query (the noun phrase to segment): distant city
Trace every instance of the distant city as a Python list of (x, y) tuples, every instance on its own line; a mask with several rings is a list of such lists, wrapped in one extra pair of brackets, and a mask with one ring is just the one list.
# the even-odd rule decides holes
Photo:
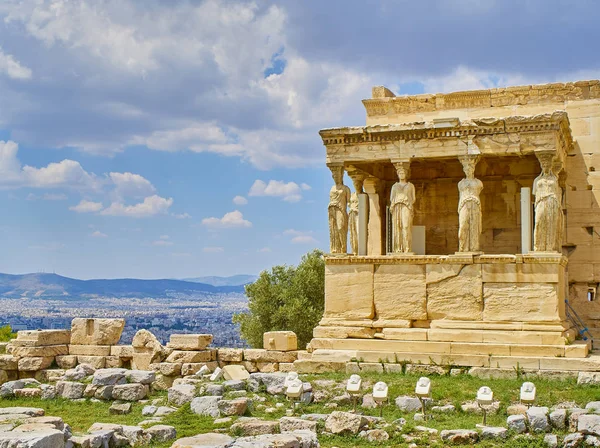
[[(231, 285), (237, 280), (247, 282), (254, 280), (253, 276), (237, 276), (233, 279), (216, 277), (201, 278), (216, 283), (220, 286), (226, 284), (227, 288), (219, 287), (209, 291), (192, 291), (179, 292), (179, 284), (173, 289), (162, 292), (161, 297), (140, 297), (137, 291), (120, 291), (121, 297), (101, 297), (96, 294), (90, 297), (81, 291), (75, 295), (70, 295), (64, 291), (60, 294), (56, 294), (57, 283), (66, 283), (74, 280), (50, 274), (29, 274), (35, 277), (35, 291), (7, 291), (0, 282), (0, 301), (3, 305), (0, 309), (0, 325), (8, 324), (15, 330), (50, 329), (70, 328), (71, 320), (76, 317), (116, 317), (125, 318), (126, 324), (120, 343), (128, 344), (139, 329), (149, 329), (164, 343), (168, 342), (171, 333), (208, 333), (214, 336), (213, 345), (224, 347), (244, 347), (246, 343), (240, 338), (239, 329), (232, 322), (232, 314), (247, 311), (247, 300), (242, 285)], [(39, 277), (46, 278), (52, 276), (52, 286), (47, 286)], [(143, 285), (137, 289), (144, 289), (143, 282), (158, 282), (154, 281), (135, 280)], [(31, 278), (27, 278), (27, 283), (32, 284)]]

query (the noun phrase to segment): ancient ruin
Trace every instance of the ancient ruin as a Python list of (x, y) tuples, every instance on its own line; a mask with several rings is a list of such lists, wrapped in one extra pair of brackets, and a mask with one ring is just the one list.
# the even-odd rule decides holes
[[(563, 84), (536, 85), (431, 95), (396, 96), (385, 87), (374, 87), (372, 98), (363, 101), (367, 114), (367, 125), (320, 130), (326, 150), (326, 160), (335, 180), (330, 205), (331, 254), (326, 257), (325, 313), (308, 348), (313, 365), (335, 367), (349, 361), (402, 363), (409, 362), (501, 368), (521, 368), (545, 370), (600, 370), (600, 357), (590, 355), (592, 336), (599, 334), (597, 292), (600, 275), (600, 255), (593, 249), (599, 240), (595, 227), (600, 218), (598, 202), (599, 178), (595, 173), (600, 153), (600, 81), (585, 81)], [(346, 253), (348, 201), (351, 205), (351, 253)], [(346, 171), (356, 190), (350, 193), (341, 176)], [(579, 325), (574, 316), (579, 316), (586, 324)]]

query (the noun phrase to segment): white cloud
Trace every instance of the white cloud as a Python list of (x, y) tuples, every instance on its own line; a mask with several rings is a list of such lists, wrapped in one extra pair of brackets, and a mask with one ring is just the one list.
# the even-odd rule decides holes
[(103, 215), (118, 216), (122, 216), (138, 218), (144, 218), (167, 213), (173, 202), (172, 198), (167, 199), (154, 194), (153, 196), (145, 198), (143, 202), (133, 205), (125, 205), (120, 202), (114, 202), (100, 213)]
[(173, 214), (173, 216), (177, 219), (190, 219), (191, 217), (192, 216), (187, 213), (183, 213), (179, 214)]
[(109, 175), (115, 186), (114, 194), (121, 198), (128, 197), (141, 198), (149, 196), (155, 193), (156, 191), (155, 187), (147, 179), (140, 175), (127, 172), (124, 173), (112, 172)]
[(309, 231), (304, 232), (293, 229), (288, 229), (283, 232), (284, 235), (291, 237), (290, 242), (294, 244), (316, 244), (319, 242), (312, 236), (313, 232)]
[(243, 228), (252, 227), (252, 223), (250, 221), (243, 219), (243, 215), (240, 211), (237, 210), (227, 213), (221, 218), (212, 217), (203, 219), (202, 224), (210, 228)]
[(248, 196), (262, 196), (281, 197), (284, 201), (291, 202), (299, 202), (302, 198), (302, 190), (306, 190), (310, 189), (310, 186), (304, 183), (300, 186), (294, 182), (290, 182), (286, 183), (282, 181), (270, 180), (268, 184), (261, 180), (256, 180), (250, 189)]
[(85, 200), (81, 200), (80, 203), (75, 206), (69, 207), (69, 209), (78, 213), (90, 213), (99, 212), (103, 207), (102, 203)]
[(108, 235), (104, 233), (97, 230), (96, 230), (89, 236), (96, 238), (107, 238), (108, 236)]
[(204, 253), (220, 253), (224, 252), (224, 248), (222, 247), (204, 247), (203, 250)]
[(31, 79), (32, 75), (32, 71), (28, 68), (24, 66), (11, 55), (5, 53), (0, 47), (0, 73), (6, 74), (9, 78), (13, 79), (22, 80), (26, 80)]
[(246, 205), (248, 202), (248, 200), (243, 196), (238, 195), (233, 198), (233, 203), (237, 205)]
[(77, 161), (66, 159), (56, 163), (50, 163), (46, 167), (38, 168), (30, 166), (22, 166), (17, 156), (18, 144), (13, 141), (0, 141), (0, 186), (17, 188), (21, 187), (44, 188), (70, 188), (89, 191), (98, 191), (101, 186), (101, 182), (96, 176), (85, 171)]

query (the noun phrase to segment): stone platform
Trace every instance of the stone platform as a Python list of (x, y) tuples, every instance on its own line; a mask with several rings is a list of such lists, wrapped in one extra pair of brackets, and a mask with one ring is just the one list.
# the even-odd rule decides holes
[(575, 340), (576, 332), (567, 321), (565, 311), (567, 258), (557, 253), (532, 253), (523, 255), (460, 254), (453, 255), (343, 256), (326, 257), (325, 298), (325, 312), (309, 346), (310, 360), (320, 362), (345, 362), (349, 361), (438, 364), (464, 366), (558, 370), (600, 370), (598, 359), (588, 360), (591, 343)]

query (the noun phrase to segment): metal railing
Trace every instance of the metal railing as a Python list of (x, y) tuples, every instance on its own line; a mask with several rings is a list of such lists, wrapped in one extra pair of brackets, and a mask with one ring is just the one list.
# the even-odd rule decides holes
[(565, 299), (566, 309), (566, 316), (569, 321), (573, 324), (582, 340), (586, 341), (589, 339), (592, 343), (592, 347), (594, 342), (592, 336), (584, 322), (570, 304), (568, 300), (569, 299)]

